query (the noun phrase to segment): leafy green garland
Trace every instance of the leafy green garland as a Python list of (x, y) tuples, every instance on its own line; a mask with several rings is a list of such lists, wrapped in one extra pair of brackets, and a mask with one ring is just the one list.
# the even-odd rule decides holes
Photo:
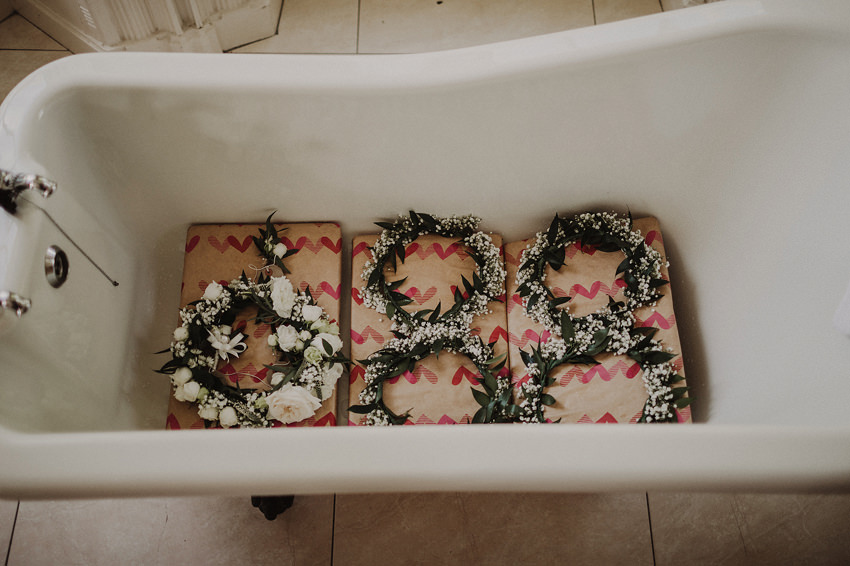
[[(572, 218), (555, 217), (546, 232), (540, 232), (523, 253), (516, 277), (518, 288), (527, 315), (550, 331), (551, 337), (529, 353), (521, 352), (530, 379), (519, 388), (522, 396), (520, 420), (524, 422), (545, 422), (543, 408), (555, 403), (555, 399), (544, 391), (555, 382), (550, 375), (554, 368), (564, 363), (596, 364), (595, 356), (604, 351), (628, 355), (641, 366), (648, 396), (639, 422), (675, 422), (674, 408), (685, 408), (693, 399), (685, 396), (689, 388), (673, 386), (683, 380), (669, 363), (676, 355), (664, 351), (661, 343), (653, 339), (657, 329), (634, 327), (633, 309), (654, 304), (663, 296), (656, 290), (667, 283), (660, 273), (662, 259), (659, 253), (646, 243), (640, 233), (632, 229), (632, 217), (622, 218), (610, 213), (585, 213)], [(610, 298), (607, 306), (585, 317), (573, 317), (567, 308), (558, 308), (570, 301), (571, 297), (557, 298), (545, 284), (547, 266), (557, 271), (565, 265), (565, 248), (574, 242), (606, 252), (622, 251), (626, 256), (615, 272), (626, 282), (625, 301), (615, 301)]]
[[(472, 419), (474, 423), (509, 422), (520, 410), (510, 403), (511, 392), (510, 379), (499, 374), (505, 366), (505, 356), (493, 357), (493, 344), (484, 344), (480, 337), (471, 335), (470, 326), (474, 317), (488, 312), (488, 303), (502, 294), (505, 274), (498, 248), (494, 246), (490, 237), (477, 229), (480, 219), (470, 216), (440, 218), (412, 211), (392, 223), (380, 222), (376, 224), (384, 230), (372, 249), (373, 259), (364, 266), (362, 277), (366, 283), (361, 292), (364, 304), (388, 316), (392, 321), (393, 337), (385, 347), (359, 362), (364, 365), (366, 386), (360, 394), (361, 405), (350, 406), (350, 412), (366, 415), (366, 423), (376, 425), (398, 425), (408, 421), (409, 412), (399, 415), (388, 408), (383, 400), (383, 383), (413, 369), (416, 363), (427, 356), (445, 351), (464, 354), (472, 360), (482, 377), (477, 380), (484, 392), (471, 388), (474, 397), (481, 406)], [(390, 264), (396, 270), (398, 260), (405, 261), (407, 245), (427, 233), (459, 239), (477, 265), (471, 281), (461, 278), (466, 294), (457, 287), (454, 294), (454, 303), (449, 310), (441, 313), (441, 306), (410, 313), (403, 308), (413, 301), (398, 290), (405, 280), (387, 282), (383, 275), (385, 265)]]
[[(171, 376), (174, 397), (179, 400), (198, 403), (198, 415), (208, 424), (218, 422), (221, 426), (268, 427), (302, 420), (314, 414), (323, 400), (330, 396), (347, 360), (340, 352), (342, 345), (338, 327), (316, 303), (309, 291), (297, 293), (286, 276), (274, 277), (262, 274), (254, 282), (243, 273), (225, 286), (213, 281), (208, 285), (202, 298), (192, 302), (180, 311), (182, 323), (174, 332), (171, 347), (159, 353), (171, 352), (172, 358), (157, 371)], [(216, 370), (219, 361), (239, 356), (246, 349), (241, 332), (233, 334), (233, 325), (239, 312), (250, 306), (258, 307), (256, 321), (270, 325), (272, 332), (268, 342), (277, 355), (277, 363), (265, 366), (272, 371), (271, 385), (268, 390), (245, 390), (225, 384)], [(299, 251), (286, 249), (272, 223), (270, 215), (254, 242), (267, 265), (276, 265), (285, 271), (282, 260)]]

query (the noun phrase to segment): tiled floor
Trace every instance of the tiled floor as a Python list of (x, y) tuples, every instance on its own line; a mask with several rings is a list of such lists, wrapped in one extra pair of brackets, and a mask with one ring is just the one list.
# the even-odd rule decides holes
[[(847, 564), (850, 560), (850, 495), (655, 494), (415, 494), (298, 496), (293, 508), (273, 522), (267, 522), (247, 499), (220, 497), (41, 502), (0, 501), (0, 556), (7, 552), (7, 564), (303, 564), (307, 565), (406, 564)], [(367, 53), (427, 51), (516, 38), (606, 22), (697, 4), (705, 0), (541, 0), (526, 2), (501, 0), (286, 0), (277, 36), (234, 50), (247, 53)], [(28, 72), (70, 53), (17, 14), (0, 22), (0, 99)]]

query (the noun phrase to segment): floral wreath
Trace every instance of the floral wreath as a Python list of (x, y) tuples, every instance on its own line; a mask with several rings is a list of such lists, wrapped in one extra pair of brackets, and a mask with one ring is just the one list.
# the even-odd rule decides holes
[[(393, 223), (381, 222), (375, 223), (384, 230), (371, 250), (373, 257), (364, 267), (361, 277), (366, 283), (361, 292), (363, 304), (389, 316), (394, 337), (385, 347), (359, 362), (365, 366), (365, 387), (358, 398), (362, 404), (349, 407), (351, 412), (366, 415), (366, 423), (372, 425), (402, 425), (409, 417), (409, 411), (398, 416), (384, 404), (383, 383), (412, 369), (419, 360), (444, 350), (469, 356), (482, 376), (477, 381), (484, 391), (471, 388), (474, 397), (481, 407), (472, 418), (473, 423), (506, 422), (519, 411), (510, 402), (511, 390), (509, 376), (499, 376), (506, 363), (505, 356), (493, 357), (493, 344), (485, 344), (480, 337), (471, 335), (470, 327), (474, 317), (489, 312), (488, 303), (504, 293), (505, 272), (498, 249), (490, 237), (477, 229), (480, 219), (473, 216), (454, 216), (442, 218), (411, 211), (408, 216), (402, 216)], [(462, 278), (465, 294), (459, 287), (455, 289), (453, 306), (441, 314), (441, 305), (411, 313), (403, 308), (413, 300), (398, 290), (405, 280), (387, 282), (383, 274), (385, 266), (389, 263), (395, 272), (398, 259), (404, 262), (406, 246), (421, 236), (430, 234), (460, 239), (477, 266), (471, 281)]]
[[(586, 213), (570, 218), (562, 218), (556, 214), (547, 232), (538, 232), (534, 241), (523, 252), (515, 279), (526, 314), (551, 332), (551, 337), (529, 353), (521, 352), (530, 379), (521, 385), (520, 422), (545, 422), (543, 407), (555, 404), (555, 399), (544, 391), (556, 380), (549, 374), (562, 363), (597, 364), (594, 356), (604, 351), (628, 356), (637, 362), (643, 372), (643, 380), (648, 395), (639, 422), (671, 422), (676, 420), (674, 409), (686, 407), (693, 399), (685, 396), (689, 388), (673, 386), (684, 380), (669, 363), (676, 355), (670, 351), (665, 351), (661, 343), (653, 339), (658, 329), (634, 326), (633, 310), (645, 306), (654, 306), (662, 296), (656, 290), (669, 282), (661, 277), (662, 256), (659, 252), (647, 244), (639, 231), (633, 229), (631, 213), (625, 218), (609, 213)], [(585, 317), (573, 317), (567, 308), (558, 308), (570, 301), (571, 297), (557, 298), (545, 284), (547, 265), (556, 271), (565, 265), (565, 247), (576, 241), (604, 252), (622, 251), (626, 257), (617, 268), (625, 283), (625, 301), (615, 301), (610, 297), (608, 305)]]
[[(315, 414), (323, 401), (331, 396), (347, 360), (340, 353), (342, 346), (338, 327), (316, 303), (308, 289), (303, 293), (297, 292), (286, 276), (275, 277), (260, 274), (255, 282), (243, 274), (224, 286), (214, 281), (207, 286), (202, 297), (180, 310), (181, 325), (174, 331), (170, 348), (159, 353), (171, 352), (173, 358), (164, 364), (158, 373), (170, 374), (175, 400), (197, 403), (199, 416), (210, 424), (217, 422), (223, 427), (269, 427), (301, 421)], [(244, 389), (225, 384), (216, 370), (219, 361), (238, 356), (247, 349), (242, 332), (234, 332), (233, 326), (237, 313), (250, 306), (258, 308), (256, 320), (270, 325), (272, 330), (267, 342), (277, 356), (277, 363), (265, 366), (273, 372), (268, 390)], [(254, 242), (266, 263), (265, 270), (274, 265), (288, 273), (282, 261), (299, 250), (289, 249), (281, 242), (269, 216), (259, 238), (254, 237)]]

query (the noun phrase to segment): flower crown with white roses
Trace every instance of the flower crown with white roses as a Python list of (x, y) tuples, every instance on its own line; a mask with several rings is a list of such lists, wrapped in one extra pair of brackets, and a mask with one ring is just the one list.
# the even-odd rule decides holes
[[(286, 275), (277, 277), (260, 274), (255, 282), (243, 274), (224, 286), (214, 281), (207, 286), (202, 297), (180, 310), (181, 325), (174, 331), (171, 347), (159, 353), (171, 352), (172, 358), (157, 371), (170, 375), (176, 400), (197, 403), (199, 416), (210, 426), (217, 422), (222, 427), (269, 427), (301, 421), (315, 414), (323, 401), (331, 396), (348, 360), (341, 354), (342, 346), (338, 326), (315, 301), (309, 291), (297, 292)], [(256, 320), (271, 327), (268, 344), (276, 354), (276, 364), (265, 366), (272, 371), (270, 384), (263, 383), (267, 389), (244, 389), (227, 385), (216, 371), (219, 361), (239, 356), (247, 349), (242, 332), (233, 333), (233, 325), (238, 313), (251, 306), (258, 308)], [(269, 215), (259, 237), (252, 238), (261, 255), (266, 261), (266, 267), (275, 266), (288, 273), (282, 261), (299, 250), (288, 249), (281, 241)]]

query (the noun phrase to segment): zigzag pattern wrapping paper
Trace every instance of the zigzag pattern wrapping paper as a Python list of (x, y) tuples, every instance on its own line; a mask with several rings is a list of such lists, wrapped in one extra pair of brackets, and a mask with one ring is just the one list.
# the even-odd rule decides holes
[[(556, 399), (556, 404), (546, 408), (545, 414), (548, 420), (570, 423), (636, 422), (640, 417), (647, 396), (638, 364), (627, 356), (604, 353), (596, 357), (600, 364), (595, 366), (564, 364), (554, 370), (556, 382), (546, 391)], [(616, 277), (615, 270), (624, 257), (621, 252), (605, 253), (592, 249), (580, 250), (577, 243), (566, 248), (567, 264), (557, 272), (548, 267), (546, 284), (558, 297), (571, 296), (570, 311), (575, 316), (584, 316), (605, 305), (609, 296), (622, 301), (625, 282)], [(511, 370), (516, 388), (528, 378), (520, 353), (521, 348), (527, 351), (541, 339), (549, 336), (541, 326), (525, 315), (515, 280), (522, 252), (531, 243), (531, 239), (504, 244), (507, 273), (507, 305)], [(663, 296), (655, 308), (647, 307), (635, 310), (636, 326), (654, 326), (660, 330), (655, 337), (677, 354), (671, 362), (684, 377), (681, 349), (673, 306), (672, 293), (669, 284), (658, 289)], [(634, 220), (634, 228), (643, 234), (647, 243), (666, 257), (658, 221), (651, 217)], [(690, 422), (690, 407), (678, 411), (678, 422)], [(669, 280), (668, 269), (662, 265), (662, 278)]]
[[(472, 362), (464, 356), (441, 352), (439, 357), (431, 355), (417, 363), (414, 370), (387, 382), (384, 387), (384, 401), (398, 415), (410, 409), (411, 418), (405, 424), (452, 424), (469, 422), (479, 407), (470, 390), (476, 383), (477, 370)], [(435, 308), (441, 301), (444, 312), (454, 303), (453, 292), (464, 276), (471, 280), (476, 265), (456, 239), (430, 235), (421, 237), (406, 247), (406, 259), (404, 263), (399, 262), (396, 274), (388, 267), (384, 272), (389, 282), (409, 277), (399, 290), (415, 300), (405, 308), (411, 311)], [(390, 322), (387, 317), (362, 304), (360, 288), (364, 285), (360, 275), (366, 262), (372, 258), (369, 248), (378, 239), (377, 235), (354, 237), (352, 254), (351, 357), (353, 361), (365, 359), (391, 339)], [(486, 343), (496, 340), (495, 355), (507, 353), (507, 340), (505, 303), (501, 300), (489, 303), (492, 313), (475, 319), (472, 326)], [(358, 394), (365, 387), (363, 366), (355, 364), (350, 375), (350, 404), (359, 404)], [(349, 425), (359, 425), (364, 416), (349, 412)], [(501, 236), (492, 235), (494, 245), (501, 246)]]
[[(256, 269), (264, 265), (264, 259), (258, 255), (251, 236), (258, 236), (260, 224), (193, 225), (188, 229), (181, 296), (181, 308), (202, 296), (207, 285), (213, 280), (225, 284), (245, 271), (250, 278), (257, 278)], [(334, 223), (275, 223), (276, 229), (286, 229), (280, 233), (281, 240), (289, 249), (298, 248), (299, 252), (285, 259), (285, 264), (291, 273), (287, 275), (294, 286), (302, 290), (309, 287), (313, 296), (331, 319), (339, 321), (341, 290), (341, 233), (339, 225)], [(274, 363), (274, 354), (267, 344), (267, 338), (270, 333), (269, 325), (257, 325), (246, 320), (257, 314), (249, 310), (237, 317), (237, 328), (241, 319), (246, 325), (242, 331), (246, 336), (245, 342), (248, 347), (245, 353), (218, 368), (233, 383), (245, 388), (257, 388), (259, 382), (269, 378), (269, 372), (263, 365)], [(166, 429), (205, 428), (194, 404), (177, 401), (172, 395), (169, 404)], [(337, 391), (323, 404), (312, 418), (286, 426), (334, 426), (337, 420), (336, 409)], [(280, 269), (274, 268), (273, 275), (280, 275)]]

